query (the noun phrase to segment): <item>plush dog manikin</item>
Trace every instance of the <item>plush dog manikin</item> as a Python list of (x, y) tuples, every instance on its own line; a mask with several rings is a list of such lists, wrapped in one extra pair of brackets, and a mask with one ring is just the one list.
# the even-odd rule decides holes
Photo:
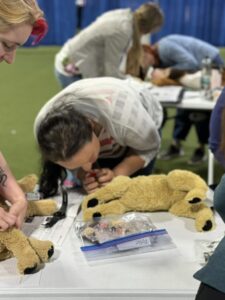
[(202, 201), (206, 198), (206, 194), (208, 187), (204, 180), (196, 174), (189, 171), (181, 170), (173, 170), (167, 175), (162, 174), (158, 175), (141, 176), (133, 178), (125, 176), (119, 176), (106, 186), (85, 197), (82, 205), (83, 217), (84, 221), (91, 220), (92, 218), (104, 216), (111, 214), (122, 214), (131, 211), (137, 211), (141, 212), (148, 211), (168, 211), (177, 216), (186, 217), (195, 219), (195, 226), (198, 231), (206, 231), (211, 230), (214, 226), (214, 218), (212, 210)]
[[(17, 266), (20, 273), (27, 274), (33, 273), (37, 270), (41, 263), (47, 262), (54, 252), (54, 248), (52, 242), (48, 241), (44, 241), (38, 240), (34, 238), (25, 236), (22, 231), (14, 227), (13, 227), (5, 231), (0, 231), (0, 260), (4, 260), (11, 257), (16, 257), (17, 261)], [(57, 211), (57, 206), (55, 200), (45, 199), (47, 200), (29, 201), (28, 204), (27, 216), (41, 216), (50, 215)], [(18, 181), (19, 185), (20, 185), (24, 192), (32, 192), (35, 186), (38, 178), (34, 175), (29, 175)], [(9, 210), (4, 198), (0, 198), (0, 206), (7, 210)]]

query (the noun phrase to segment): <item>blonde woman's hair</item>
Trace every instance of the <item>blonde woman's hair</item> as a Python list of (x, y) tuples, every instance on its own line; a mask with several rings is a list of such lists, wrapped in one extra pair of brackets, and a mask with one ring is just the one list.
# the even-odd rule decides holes
[(139, 73), (143, 52), (141, 45), (141, 38), (142, 34), (146, 34), (155, 31), (161, 27), (164, 21), (164, 17), (163, 13), (158, 5), (154, 3), (145, 3), (138, 8), (134, 13), (133, 32), (133, 44), (127, 56), (127, 62), (126, 73), (130, 74), (137, 77)]
[(13, 27), (20, 24), (24, 23), (32, 25), (36, 22), (35, 21), (43, 16), (43, 12), (39, 7), (36, 1), (34, 0), (0, 0), (0, 32), (5, 32), (9, 30)]

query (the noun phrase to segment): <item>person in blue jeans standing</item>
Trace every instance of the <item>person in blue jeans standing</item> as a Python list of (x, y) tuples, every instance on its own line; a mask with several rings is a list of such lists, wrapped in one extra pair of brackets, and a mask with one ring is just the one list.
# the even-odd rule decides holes
[[(219, 53), (219, 49), (210, 44), (196, 38), (188, 36), (173, 34), (174, 35), (169, 35), (159, 40), (156, 44), (152, 46), (152, 65), (157, 68), (170, 68), (180, 70), (184, 70), (190, 72), (194, 72), (201, 69), (202, 65), (202, 60), (207, 57), (211, 59), (213, 68), (220, 68), (224, 66), (224, 62)], [(195, 125), (196, 131), (198, 138), (199, 145), (195, 150), (189, 162), (193, 164), (203, 161), (205, 157), (205, 145), (208, 144), (210, 112), (201, 110), (197, 111), (180, 109), (177, 109), (173, 133), (173, 140), (167, 151), (161, 155), (161, 159), (168, 160), (179, 156), (183, 154), (182, 145), (182, 141), (185, 140), (193, 124)]]

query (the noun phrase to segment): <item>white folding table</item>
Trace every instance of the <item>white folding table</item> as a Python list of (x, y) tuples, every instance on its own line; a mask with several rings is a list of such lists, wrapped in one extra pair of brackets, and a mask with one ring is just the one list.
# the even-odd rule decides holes
[[(16, 274), (15, 270), (9, 268), (9, 262), (15, 265), (15, 258), (8, 261), (1, 262), (0, 267), (1, 280), (0, 283), (0, 299), (8, 300), (11, 299), (47, 300), (52, 299), (56, 300), (75, 299), (86, 300), (93, 299), (116, 300), (114, 299), (129, 300), (133, 299), (172, 300), (194, 300), (199, 282), (193, 278), (193, 274), (201, 267), (196, 253), (196, 242), (203, 240), (216, 240), (221, 238), (224, 234), (224, 225), (217, 214), (216, 219), (217, 226), (214, 231), (203, 233), (196, 232), (193, 220), (184, 218), (176, 217), (167, 212), (156, 212), (151, 214), (151, 221), (159, 228), (166, 228), (176, 247), (174, 249), (152, 252), (90, 263), (87, 262), (79, 247), (80, 243), (75, 234), (73, 227), (71, 227), (61, 246), (56, 248), (55, 254), (52, 260), (44, 266), (42, 270), (37, 273), (32, 275), (20, 276)], [(79, 193), (74, 192), (69, 194), (69, 206), (76, 210), (82, 198)], [(61, 235), (60, 229), (55, 234)]]
[[(188, 91), (186, 92), (185, 92), (181, 101), (179, 102), (164, 102), (162, 103), (164, 107), (173, 107), (185, 109), (198, 110), (205, 110), (209, 111), (213, 110), (213, 109), (215, 105), (215, 101), (213, 101), (207, 100), (202, 97), (201, 91), (195, 92)], [(208, 185), (210, 185), (214, 183), (214, 157), (212, 153), (208, 147), (208, 170), (207, 181)]]

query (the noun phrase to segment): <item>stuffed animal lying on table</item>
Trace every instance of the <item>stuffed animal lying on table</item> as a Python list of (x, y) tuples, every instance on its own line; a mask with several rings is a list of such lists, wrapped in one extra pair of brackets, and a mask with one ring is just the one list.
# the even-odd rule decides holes
[[(54, 247), (51, 241), (43, 241), (30, 237), (25, 236), (22, 231), (14, 227), (13, 227), (5, 231), (0, 231), (0, 259), (1, 261), (12, 257), (16, 257), (17, 261), (17, 266), (20, 273), (27, 274), (33, 273), (37, 270), (41, 263), (47, 262), (54, 252)], [(28, 204), (27, 216), (47, 216), (52, 214), (57, 211), (57, 205), (55, 201), (48, 199), (44, 199), (46, 200), (29, 201)], [(24, 192), (32, 192), (37, 182), (37, 175), (30, 175), (25, 177), (18, 181), (19, 185), (20, 185)], [(7, 210), (9, 210), (4, 198), (0, 198), (0, 206)]]
[(177, 216), (195, 219), (195, 226), (198, 231), (208, 231), (213, 229), (214, 225), (214, 218), (212, 210), (202, 201), (206, 198), (206, 194), (208, 187), (204, 180), (196, 174), (185, 170), (173, 170), (167, 175), (163, 174), (159, 175), (139, 176), (134, 178), (130, 178), (126, 176), (118, 176), (109, 184), (93, 193), (85, 197), (82, 204), (83, 220), (87, 221), (97, 217), (115, 214), (121, 214), (132, 211), (144, 212), (163, 211), (168, 211)]

